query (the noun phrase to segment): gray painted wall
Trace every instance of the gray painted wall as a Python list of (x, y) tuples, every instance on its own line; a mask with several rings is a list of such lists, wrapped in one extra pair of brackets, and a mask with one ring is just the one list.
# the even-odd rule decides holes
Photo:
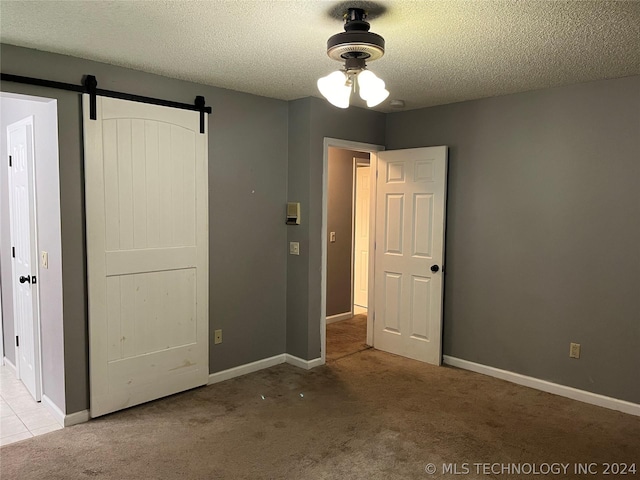
[[(215, 111), (209, 118), (210, 206), (210, 329), (224, 329), (224, 343), (210, 349), (210, 371), (214, 372), (285, 352), (310, 360), (320, 356), (323, 139), (329, 137), (385, 145), (390, 149), (449, 144), (450, 158), (444, 346), (446, 354), (622, 399), (640, 402), (637, 374), (640, 338), (640, 191), (636, 185), (640, 172), (640, 77), (605, 81), (387, 115), (358, 108), (339, 110), (317, 97), (285, 102), (171, 79), (80, 59), (1, 45), (2, 72), (76, 83), (87, 73), (98, 75), (99, 87), (191, 103), (196, 95), (204, 95)], [(66, 413), (88, 408), (88, 386), (81, 107), (78, 94), (3, 82), (2, 90), (58, 99), (59, 124)], [(301, 201), (302, 226), (284, 225), (285, 201)], [(570, 340), (583, 344), (581, 360), (567, 358)], [(300, 241), (301, 256), (287, 255), (286, 241)]]
[[(79, 84), (84, 74), (96, 75), (101, 88), (192, 103), (196, 95), (204, 95), (213, 112), (209, 117), (210, 273), (210, 332), (222, 327), (224, 343), (210, 347), (210, 372), (215, 372), (285, 352), (286, 306), (286, 228), (284, 221), (287, 179), (288, 112), (287, 102), (167, 78), (90, 61), (6, 45), (1, 45), (1, 72)], [(82, 150), (82, 126), (80, 96), (75, 93), (3, 82), (1, 90), (54, 98), (58, 100), (63, 276), (65, 376), (66, 380), (66, 413), (72, 413), (88, 408), (88, 364), (86, 282)]]
[[(387, 148), (392, 149), (447, 144), (450, 148), (444, 327), (444, 354), (640, 404), (640, 348), (640, 121), (640, 77), (636, 76), (505, 96), (387, 115)], [(570, 341), (582, 344), (582, 355), (579, 361), (568, 357)]]
[(322, 195), (324, 138), (328, 137), (381, 145), (385, 145), (385, 114), (359, 108), (339, 109), (318, 98), (311, 97), (290, 102), (289, 109), (289, 156), (288, 191), (289, 201), (302, 201), (302, 225), (288, 227), (288, 241), (300, 241), (301, 256), (288, 256), (287, 269), (287, 352), (304, 359), (314, 359), (321, 356), (320, 335), (321, 302), (322, 234)]
[[(32, 101), (2, 96), (0, 100), (1, 119), (0, 123), (1, 135), (0, 150), (4, 156), (7, 151), (6, 127), (31, 115), (34, 117), (35, 149), (34, 153), (36, 186), (37, 239), (39, 251), (47, 251), (49, 255), (48, 269), (41, 268), (37, 269), (40, 304), (40, 317), (42, 348), (42, 371), (43, 393), (63, 411), (65, 407), (64, 356), (62, 315), (63, 311), (61, 279), (62, 275), (60, 217), (60, 196), (58, 180), (57, 112), (55, 100), (39, 99)], [(4, 162), (0, 171), (0, 203), (2, 210), (0, 225), (0, 249), (2, 260), (0, 266), (2, 281), (3, 309), (5, 351), (6, 357), (15, 364), (15, 353), (13, 303), (13, 284), (11, 258), (11, 241), (9, 219), (8, 171)], [(38, 266), (39, 257), (32, 260)]]
[[(327, 275), (326, 298), (326, 315), (330, 316), (350, 312), (352, 308), (352, 278), (351, 274), (353, 237), (352, 227), (353, 223), (353, 157), (362, 158), (368, 161), (369, 154), (354, 151), (330, 147), (328, 153), (328, 196), (327, 219), (328, 229), (327, 236)], [(336, 239), (334, 243), (329, 243), (329, 232), (336, 232)]]

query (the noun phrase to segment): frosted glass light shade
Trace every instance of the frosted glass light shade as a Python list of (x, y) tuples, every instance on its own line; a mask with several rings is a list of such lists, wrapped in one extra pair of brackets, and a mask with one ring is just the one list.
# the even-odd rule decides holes
[(320, 92), (330, 103), (339, 108), (348, 108), (351, 91), (351, 85), (347, 85), (348, 78), (343, 71), (336, 71), (326, 76), (321, 78), (317, 81), (317, 85)]
[(370, 108), (376, 106), (386, 99), (390, 93), (386, 90), (384, 81), (379, 78), (372, 72), (368, 70), (364, 70), (358, 74), (358, 81), (360, 97), (367, 102), (367, 106)]

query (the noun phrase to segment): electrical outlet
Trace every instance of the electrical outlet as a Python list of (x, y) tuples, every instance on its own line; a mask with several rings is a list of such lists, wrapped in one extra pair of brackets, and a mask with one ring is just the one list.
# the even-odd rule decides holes
[(219, 330), (215, 330), (214, 335), (214, 344), (221, 344), (222, 342), (222, 329), (217, 329)]
[(48, 269), (48, 252), (44, 251), (42, 251), (41, 254), (41, 262), (42, 268), (47, 269)]
[(580, 351), (581, 345), (577, 343), (570, 343), (570, 355), (569, 353), (570, 358), (574, 358), (579, 359), (580, 357)]

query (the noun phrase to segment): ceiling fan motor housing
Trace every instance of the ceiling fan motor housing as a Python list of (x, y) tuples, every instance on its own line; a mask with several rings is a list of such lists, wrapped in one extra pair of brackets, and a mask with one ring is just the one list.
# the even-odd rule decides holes
[(327, 53), (330, 58), (340, 61), (351, 60), (358, 60), (357, 64), (379, 59), (384, 55), (385, 42), (383, 37), (373, 32), (369, 32), (370, 24), (365, 20), (366, 16), (366, 12), (362, 9), (356, 8), (349, 8), (345, 18), (344, 32), (339, 33), (330, 37), (327, 42)]

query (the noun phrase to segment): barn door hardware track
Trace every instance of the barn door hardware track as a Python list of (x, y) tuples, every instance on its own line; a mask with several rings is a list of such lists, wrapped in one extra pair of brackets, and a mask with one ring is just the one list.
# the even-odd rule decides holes
[(206, 105), (204, 96), (197, 96), (193, 104), (188, 104), (150, 97), (102, 89), (97, 88), (97, 80), (95, 76), (87, 74), (84, 78), (83, 85), (77, 85), (66, 83), (9, 74), (1, 73), (0, 80), (2, 81), (32, 85), (71, 91), (79, 93), (86, 93), (90, 95), (90, 119), (96, 120), (96, 96), (102, 96), (169, 107), (200, 112), (200, 133), (205, 133), (205, 113), (211, 114), (213, 109)]

